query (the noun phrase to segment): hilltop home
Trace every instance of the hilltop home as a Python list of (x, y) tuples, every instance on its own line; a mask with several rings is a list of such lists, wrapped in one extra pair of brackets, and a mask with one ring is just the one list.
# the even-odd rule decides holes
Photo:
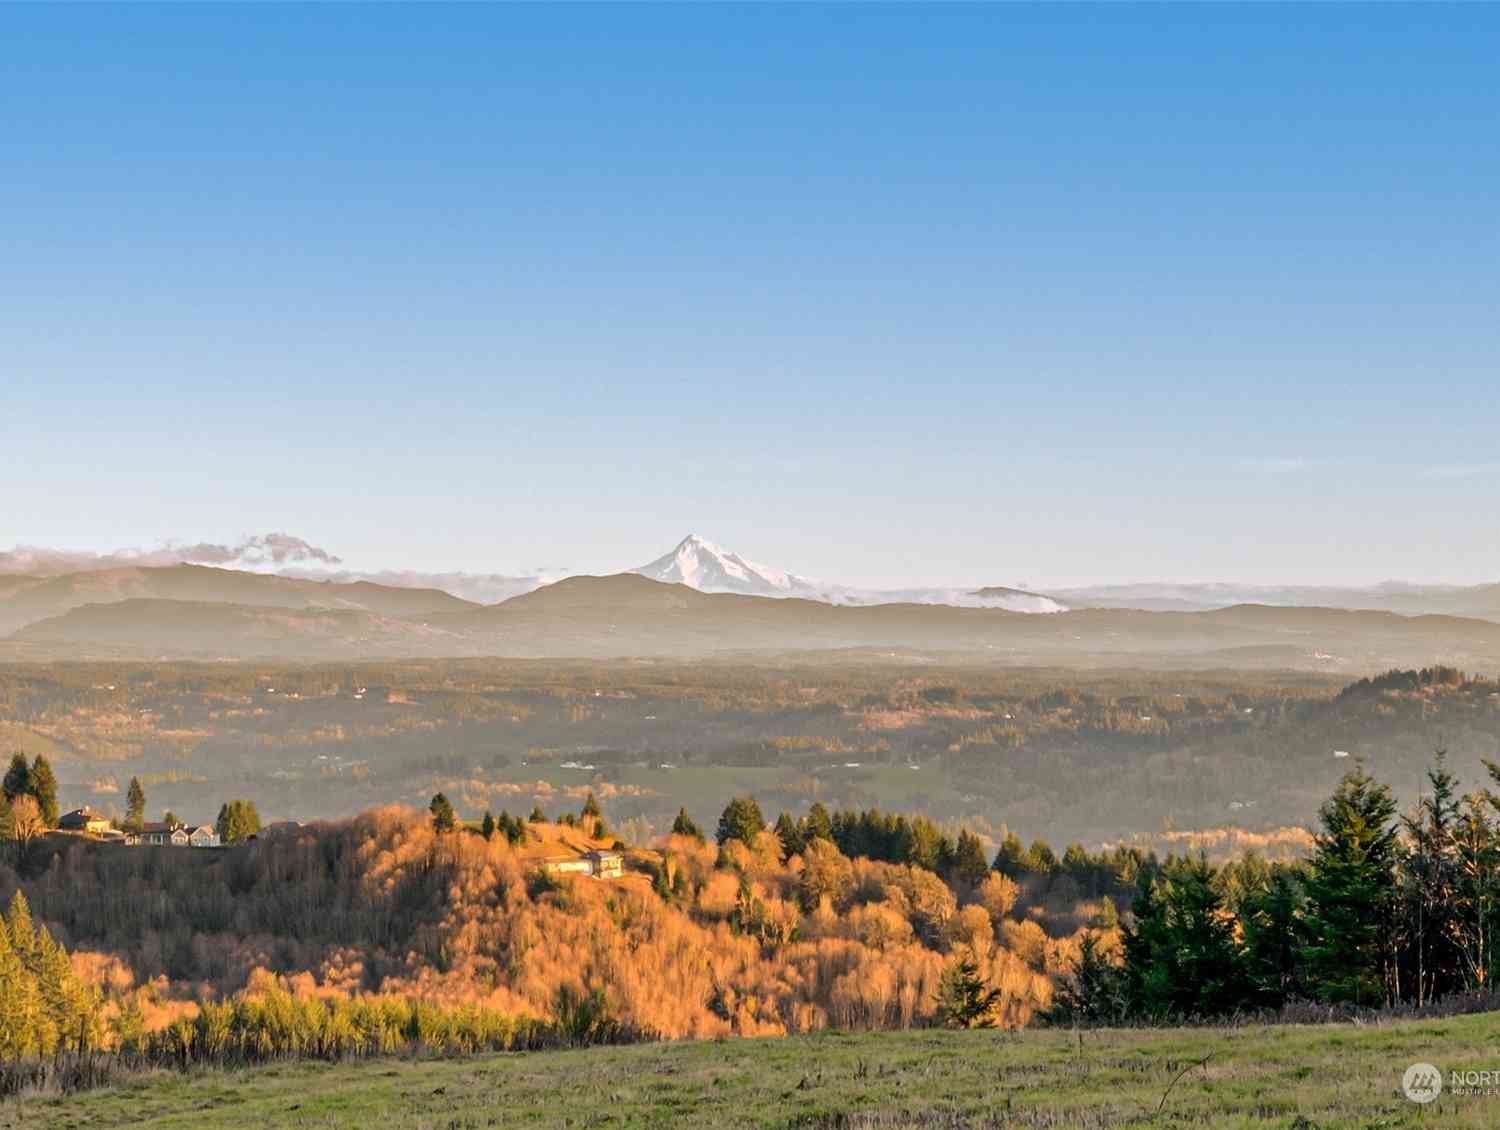
[(58, 826), (60, 830), (82, 832), (97, 835), (101, 835), (112, 830), (112, 824), (109, 818), (87, 807), (83, 807), (65, 814), (59, 819)]
[(140, 843), (152, 845), (189, 846), (189, 835), (187, 830), (179, 825), (170, 825), (158, 822), (144, 824), (140, 839)]
[(562, 856), (546, 859), (541, 864), (542, 869), (551, 874), (573, 874), (588, 875), (601, 879), (621, 877), (623, 873), (623, 854), (617, 851), (595, 850), (586, 853), (582, 856)]
[(597, 878), (616, 878), (623, 875), (623, 853), (611, 850), (596, 850), (588, 852), (586, 857), (590, 862), (593, 875)]

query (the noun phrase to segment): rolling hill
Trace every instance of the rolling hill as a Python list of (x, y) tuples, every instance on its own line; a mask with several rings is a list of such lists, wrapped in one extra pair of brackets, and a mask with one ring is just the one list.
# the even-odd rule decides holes
[[(1500, 665), (1500, 624), (1452, 616), (1405, 616), (1389, 612), (1249, 605), (1193, 613), (1090, 608), (1047, 615), (933, 604), (838, 605), (802, 599), (707, 593), (630, 574), (570, 578), (495, 605), (475, 606), (441, 594), (363, 584), (331, 586), (249, 574), (191, 568), (165, 577), (120, 577), (104, 590), (111, 602), (78, 604), (25, 625), (9, 637), (5, 648), (19, 658), (74, 658), (92, 655), (200, 658), (525, 657), (696, 657), (896, 649), (990, 662), (1306, 669), (1357, 673), (1440, 662), (1478, 671)], [(55, 603), (79, 601), (88, 587), (75, 583), (49, 598)], [(142, 588), (201, 594), (196, 598), (126, 595)], [(45, 606), (35, 586), (16, 595), (35, 613)], [(209, 599), (229, 587), (242, 599)]]
[(18, 657), (64, 658), (138, 656), (157, 658), (317, 660), (366, 656), (458, 656), (475, 654), (471, 642), (461, 636), (412, 620), (383, 616), (363, 610), (230, 604), (201, 601), (134, 598), (109, 603), (88, 604), (25, 627), (10, 638)]
[(197, 602), (271, 608), (356, 610), (382, 616), (403, 617), (476, 608), (480, 606), (438, 590), (386, 586), (363, 581), (344, 583), (311, 580), (205, 566), (183, 564), (170, 566), (124, 567), (71, 573), (47, 578), (5, 578), (7, 584), (0, 587), (0, 635), (84, 606), (138, 599)]

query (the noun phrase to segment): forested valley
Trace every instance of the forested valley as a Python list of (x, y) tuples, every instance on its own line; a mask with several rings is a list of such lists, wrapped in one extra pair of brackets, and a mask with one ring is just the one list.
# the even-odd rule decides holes
[(608, 803), (613, 821), (641, 843), (666, 830), (680, 806), (710, 822), (729, 795), (753, 795), (768, 811), (868, 807), (929, 815), (955, 835), (960, 823), (997, 841), (1007, 833), (1100, 845), (1138, 835), (1233, 826), (1261, 834), (1310, 823), (1352, 758), (1391, 784), (1403, 805), (1415, 797), (1430, 751), (1442, 745), (1464, 789), (1484, 782), (1483, 762), (1500, 742), (1500, 686), (1444, 667), (1357, 680), (1334, 674), (1033, 669), (847, 656), (757, 663), (466, 661), (309, 666), (178, 664), (55, 664), (0, 667), (0, 750), (48, 758), (66, 808), (86, 804), (119, 820), (132, 777), (145, 787), (151, 821), (169, 809), (190, 823), (211, 821), (226, 798), (251, 800), (267, 821), (329, 819), (397, 802), (420, 806), (438, 790), (474, 818), (486, 808), (576, 807), (590, 790)]

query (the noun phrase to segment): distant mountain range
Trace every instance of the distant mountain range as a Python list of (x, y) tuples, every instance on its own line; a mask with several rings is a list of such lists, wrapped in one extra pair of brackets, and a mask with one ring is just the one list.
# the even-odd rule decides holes
[(1053, 613), (1065, 610), (1065, 604), (1046, 596), (1008, 587), (993, 586), (975, 589), (955, 588), (916, 588), (889, 590), (873, 590), (815, 581), (792, 573), (753, 563), (694, 534), (683, 539), (671, 552), (630, 572), (664, 583), (681, 584), (705, 593), (730, 593), (777, 598), (794, 597), (840, 605), (866, 606), (903, 603), (952, 605), (957, 607), (996, 608), (1029, 613)]
[(1426, 585), (1403, 582), (1388, 582), (1368, 587), (1267, 585), (1224, 583), (1177, 584), (1165, 583), (1103, 585), (1055, 590), (1052, 595), (1074, 607), (1125, 608), (1160, 611), (1174, 610), (1185, 611), (1214, 609), (1249, 603), (1285, 606), (1382, 610), (1414, 615), (1442, 614), (1500, 620), (1500, 583), (1471, 586)]
[(874, 661), (945, 657), (988, 662), (1308, 669), (1354, 672), (1443, 662), (1480, 673), (1500, 666), (1500, 585), (1464, 587), (1385, 585), (1370, 589), (1248, 588), (1230, 585), (1128, 585), (1066, 590), (1051, 595), (1002, 586), (943, 589), (869, 590), (820, 582), (756, 563), (692, 535), (663, 556), (626, 574), (525, 583), (518, 594), (488, 604), (464, 599), (440, 588), (299, 576), (189, 564), (108, 566), (54, 575), (0, 573), (0, 660), (141, 657), (216, 659), (328, 659), (485, 656), (682, 658), (816, 652)]
[[(194, 567), (168, 567), (88, 595), (108, 597), (32, 621), (0, 642), (0, 660), (35, 660), (128, 658), (334, 660), (473, 656), (692, 659), (773, 657), (884, 663), (973, 662), (1042, 665), (1331, 670), (1349, 674), (1442, 662), (1479, 672), (1500, 667), (1500, 624), (1480, 620), (1379, 612), (1257, 606), (1193, 612), (1086, 609), (1041, 616), (998, 609), (910, 603), (850, 606), (798, 598), (709, 593), (632, 574), (570, 578), (493, 605), (477, 606), (452, 597), (366, 585), (287, 585), (284, 578)], [(213, 580), (233, 599), (216, 599)], [(131, 595), (134, 588), (177, 595)]]

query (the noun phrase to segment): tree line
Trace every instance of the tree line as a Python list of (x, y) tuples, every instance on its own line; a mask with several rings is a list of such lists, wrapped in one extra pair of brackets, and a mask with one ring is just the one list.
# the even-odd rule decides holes
[[(1050, 1017), (1061, 1023), (1100, 1024), (1206, 1017), (1280, 1008), (1300, 999), (1363, 1009), (1405, 1004), (1424, 1007), (1458, 994), (1490, 992), (1500, 971), (1500, 795), (1487, 786), (1462, 797), (1440, 751), (1426, 775), (1427, 787), (1409, 812), (1399, 815), (1390, 789), (1356, 765), (1321, 807), (1312, 858), (1289, 864), (1268, 864), (1251, 856), (1216, 868), (1203, 858), (1174, 858), (1144, 867), (1116, 952), (1099, 936), (1084, 937), (1072, 974), (1061, 979)], [(1500, 766), (1486, 762), (1492, 784), (1500, 784)]]

